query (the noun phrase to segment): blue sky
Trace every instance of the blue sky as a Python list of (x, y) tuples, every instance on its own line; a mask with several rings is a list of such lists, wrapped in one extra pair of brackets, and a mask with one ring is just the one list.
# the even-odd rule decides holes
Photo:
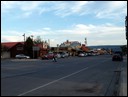
[(43, 41), (50, 39), (50, 44), (51, 46), (55, 46), (62, 43), (67, 40), (72, 41), (78, 41), (82, 43), (84, 43), (85, 36), (87, 39), (87, 44), (88, 46), (97, 45), (123, 45), (127, 44), (126, 41), (127, 43), (125, 36), (125, 17), (127, 14), (127, 1), (1, 1), (1, 42), (12, 42), (23, 41), (24, 39), (22, 35), (25, 33), (26, 37), (31, 36), (29, 35), (34, 35), (34, 39), (36, 39), (39, 35)]

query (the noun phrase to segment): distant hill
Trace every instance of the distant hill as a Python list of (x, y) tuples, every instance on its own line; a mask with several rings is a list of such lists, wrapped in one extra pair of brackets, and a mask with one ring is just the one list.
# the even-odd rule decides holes
[(122, 45), (100, 45), (96, 46), (88, 46), (89, 48), (94, 49), (102, 48), (107, 49), (112, 49), (114, 51), (121, 51), (121, 46), (124, 46)]

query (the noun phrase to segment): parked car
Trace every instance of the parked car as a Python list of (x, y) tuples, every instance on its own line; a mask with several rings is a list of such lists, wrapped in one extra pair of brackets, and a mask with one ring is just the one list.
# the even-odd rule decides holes
[(57, 54), (55, 54), (56, 59), (57, 58), (61, 58), (61, 56), (58, 52)]
[(20, 59), (29, 59), (30, 57), (31, 56), (27, 56), (23, 54), (19, 54), (15, 56), (17, 57), (15, 58)]
[(92, 53), (88, 52), (87, 55), (88, 56), (92, 56)]
[(112, 57), (112, 61), (122, 61), (123, 59), (120, 54), (114, 54)]
[(42, 56), (42, 59), (53, 59), (54, 54), (53, 53), (49, 53), (47, 54)]
[(86, 55), (83, 53), (78, 54), (79, 57), (84, 57)]
[(66, 57), (65, 53), (60, 53), (61, 58), (65, 58)]
[(65, 57), (69, 57), (69, 55), (66, 51), (65, 53)]
[(83, 54), (86, 56), (88, 56), (88, 54), (86, 53)]

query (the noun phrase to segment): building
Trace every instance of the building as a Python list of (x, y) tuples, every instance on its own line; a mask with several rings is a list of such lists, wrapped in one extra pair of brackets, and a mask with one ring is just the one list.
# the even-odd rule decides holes
[(67, 41), (62, 43), (59, 47), (59, 51), (60, 50), (64, 52), (68, 52), (70, 56), (71, 55), (73, 56), (77, 55), (78, 50), (79, 51), (81, 51), (81, 43), (77, 41), (71, 41), (67, 40)]
[(89, 52), (90, 49), (86, 46), (84, 45), (86, 44), (82, 44), (81, 49), (83, 52)]
[[(14, 57), (18, 54), (24, 54), (24, 42), (4, 42), (6, 43), (1, 43), (2, 45), (3, 46), (7, 48), (7, 50), (2, 53), (2, 58), (16, 58)], [(43, 44), (39, 43), (41, 44), (36, 44), (32, 47), (37, 49), (33, 49), (33, 53), (32, 51), (33, 55), (33, 58), (37, 58), (42, 56), (43, 55), (48, 53), (49, 49), (49, 44), (45, 42), (41, 43)]]
[(81, 43), (77, 41), (71, 41), (67, 40), (67, 41), (62, 43), (60, 46), (61, 47), (69, 47), (74, 49), (78, 49), (81, 48)]
[(49, 44), (46, 42), (42, 42), (44, 43), (35, 44), (34, 47), (38, 47), (40, 49), (36, 51), (34, 51), (34, 58), (36, 58), (41, 57), (49, 52), (50, 48), (49, 49)]
[(70, 41), (66, 40), (68, 41), (64, 42), (60, 45), (60, 49), (63, 48), (68, 48), (64, 50), (68, 50), (67, 51), (69, 54), (74, 56), (79, 54), (81, 52), (89, 52), (90, 49), (84, 44), (81, 45), (81, 43), (77, 41)]
[(24, 43), (22, 42), (7, 42), (3, 43), (0, 43), (7, 48), (7, 50), (3, 52), (2, 57), (3, 58), (15, 58), (16, 54), (20, 54), (24, 53), (24, 48), (23, 50), (24, 46)]

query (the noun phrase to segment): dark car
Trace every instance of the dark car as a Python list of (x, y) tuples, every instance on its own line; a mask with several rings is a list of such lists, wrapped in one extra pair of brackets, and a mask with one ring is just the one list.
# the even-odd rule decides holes
[(122, 60), (120, 55), (118, 54), (114, 54), (112, 57), (112, 61), (121, 61)]
[(123, 61), (123, 55), (121, 51), (118, 51), (114, 52), (114, 53), (112, 57), (112, 61)]

